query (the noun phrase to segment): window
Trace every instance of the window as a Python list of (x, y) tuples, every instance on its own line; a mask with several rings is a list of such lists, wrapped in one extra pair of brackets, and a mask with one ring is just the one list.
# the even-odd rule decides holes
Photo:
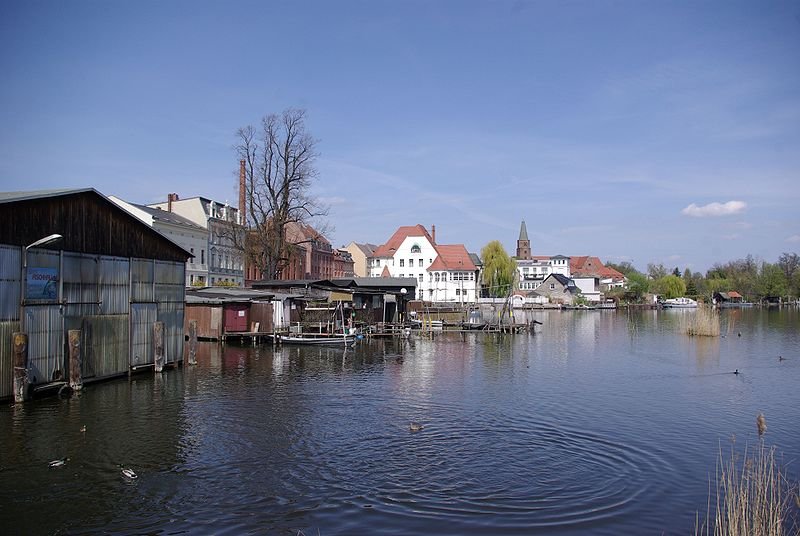
[(404, 267), (404, 259), (400, 259), (399, 261), (399, 265), (400, 267)]
[(436, 272), (435, 275), (435, 281), (438, 282), (440, 281), (440, 276), (439, 272)]
[(409, 261), (409, 267), (413, 267), (414, 263), (414, 260), (412, 259), (407, 260)]
[(419, 259), (418, 262), (418, 266), (421, 267), (423, 266), (423, 259)]
[(421, 253), (421, 249), (419, 245), (418, 244), (414, 244), (411, 248), (411, 253)]
[(456, 296), (459, 296), (460, 294), (460, 289), (456, 288), (455, 292)]
[(205, 264), (205, 250), (203, 249), (201, 249), (201, 264)]
[(550, 290), (555, 290), (555, 284), (553, 283), (552, 282), (549, 286)]
[(419, 274), (418, 279), (421, 284), (424, 280), (424, 274)]

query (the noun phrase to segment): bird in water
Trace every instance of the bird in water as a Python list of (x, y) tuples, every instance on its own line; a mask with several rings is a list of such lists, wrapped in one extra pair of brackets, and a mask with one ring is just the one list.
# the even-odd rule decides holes
[(124, 477), (132, 480), (138, 478), (138, 475), (131, 469), (127, 468), (123, 468), (121, 472)]
[(732, 373), (736, 375), (740, 374), (739, 370), (738, 369), (738, 368)]
[(86, 431), (86, 425), (84, 425), (80, 428), (80, 432), (85, 433)]
[(61, 467), (65, 465), (68, 459), (69, 458), (64, 458), (60, 459), (54, 460), (48, 463), (50, 468), (54, 468)]
[(781, 356), (779, 356), (778, 360), (781, 361), (785, 360), (786, 359)]
[(741, 332), (738, 332), (738, 337), (741, 337), (742, 336)]
[(409, 428), (411, 432), (417, 432), (421, 431), (424, 427), (421, 423), (415, 422), (411, 422)]

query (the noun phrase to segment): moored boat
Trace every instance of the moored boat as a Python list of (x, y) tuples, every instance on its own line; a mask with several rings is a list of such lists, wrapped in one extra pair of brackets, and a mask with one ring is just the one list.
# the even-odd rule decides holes
[(346, 345), (354, 343), (358, 339), (356, 335), (335, 335), (299, 334), (301, 335), (281, 336), (279, 338), (280, 343), (285, 344), (322, 345)]
[(697, 301), (689, 298), (682, 297), (664, 300), (663, 305), (664, 308), (696, 308), (698, 305)]

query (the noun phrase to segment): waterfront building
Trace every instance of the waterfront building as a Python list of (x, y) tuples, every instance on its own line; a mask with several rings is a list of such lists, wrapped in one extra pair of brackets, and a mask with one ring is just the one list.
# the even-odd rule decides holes
[[(20, 393), (72, 381), (67, 349), (67, 336), (70, 331), (77, 333), (76, 346), (80, 351), (80, 363), (77, 370), (80, 383), (126, 374), (132, 369), (155, 365), (155, 323), (160, 323), (165, 363), (183, 360), (184, 333), (183, 328), (186, 262), (190, 253), (95, 190), (81, 189), (0, 193), (0, 357), (0, 399), (11, 396), (14, 370), (22, 370), (25, 385)], [(16, 332), (27, 334), (25, 362), (16, 369), (12, 365), (12, 335)]]
[(334, 257), (333, 260), (333, 278), (350, 278), (355, 276), (354, 271), (354, 261), (349, 251), (342, 248), (333, 250)]
[(116, 204), (129, 212), (143, 222), (161, 233), (190, 253), (191, 257), (186, 261), (186, 269), (185, 286), (208, 286), (208, 268), (206, 252), (208, 245), (208, 234), (207, 230), (175, 212), (127, 202), (113, 195), (108, 198)]
[(432, 302), (446, 302), (471, 303), (477, 301), (480, 272), (466, 248), (463, 244), (446, 245), (437, 244), (435, 238), (435, 226), (432, 226), (430, 234), (423, 225), (405, 226), (399, 228), (386, 243), (380, 246), (374, 251), (369, 274), (374, 277), (409, 277), (417, 279), (417, 299)]
[(343, 249), (349, 252), (354, 262), (353, 270), (355, 277), (365, 277), (369, 276), (370, 270), (370, 265), (374, 252), (378, 247), (377, 245), (366, 243), (361, 243), (351, 242), (347, 245)]
[(517, 266), (519, 286), (520, 290), (529, 292), (537, 289), (550, 274), (558, 274), (570, 278), (570, 258), (564, 255), (544, 256), (535, 256), (531, 254), (532, 250), (527, 232), (525, 221), (523, 219), (520, 229), (515, 258)]
[(180, 199), (176, 193), (168, 194), (167, 202), (148, 205), (148, 207), (165, 210), (181, 215), (207, 231), (207, 241), (206, 248), (201, 248), (199, 265), (207, 265), (208, 270), (205, 282), (208, 285), (244, 286), (244, 259), (241, 246), (244, 240), (244, 228), (241, 224), (238, 208), (203, 197)]

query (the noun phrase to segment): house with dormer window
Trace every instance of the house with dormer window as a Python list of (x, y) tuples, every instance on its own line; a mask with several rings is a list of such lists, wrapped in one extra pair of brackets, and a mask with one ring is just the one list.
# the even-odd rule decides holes
[(470, 303), (476, 301), (479, 287), (479, 270), (472, 257), (463, 244), (447, 245), (437, 244), (435, 240), (435, 226), (428, 232), (423, 225), (400, 227), (385, 244), (375, 249), (369, 263), (369, 272), (372, 277), (414, 277), (417, 281), (417, 299), (432, 302)]

